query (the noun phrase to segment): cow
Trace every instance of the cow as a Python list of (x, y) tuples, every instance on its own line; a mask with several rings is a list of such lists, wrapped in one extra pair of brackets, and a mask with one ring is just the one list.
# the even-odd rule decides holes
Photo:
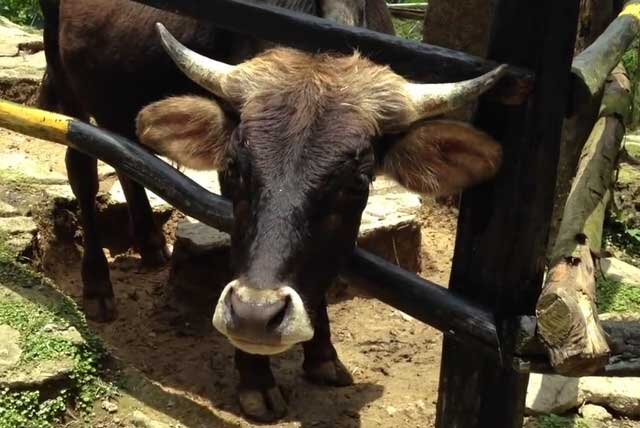
[[(303, 369), (309, 381), (342, 387), (354, 381), (331, 344), (325, 292), (344, 266), (354, 248), (363, 209), (375, 174), (385, 173), (410, 190), (435, 196), (454, 193), (493, 177), (501, 163), (502, 150), (492, 137), (467, 124), (435, 118), (460, 106), (489, 89), (504, 74), (504, 66), (469, 81), (446, 84), (415, 84), (359, 55), (310, 54), (265, 43), (215, 29), (208, 24), (151, 9), (125, 0), (64, 0), (53, 8), (55, 0), (41, 0), (45, 14), (45, 48), (48, 65), (40, 105), (86, 120), (92, 115), (100, 126), (138, 141), (157, 153), (188, 168), (218, 170), (223, 195), (233, 201), (234, 225), (231, 235), (231, 257), (235, 279), (223, 288), (213, 315), (213, 325), (236, 347), (235, 365), (239, 374), (238, 397), (243, 414), (258, 421), (273, 421), (286, 414), (286, 403), (270, 369), (269, 358), (302, 342), (304, 353)], [(96, 161), (70, 148), (66, 156), (70, 184), (79, 202), (84, 238), (82, 266), (84, 310), (90, 318), (108, 322), (116, 315), (107, 262), (100, 246), (95, 220)], [(142, 188), (120, 175), (129, 206), (134, 240), (145, 264), (162, 265), (169, 255), (162, 235), (153, 223), (149, 205)], [(296, 6), (317, 4), (317, 14), (347, 23), (385, 30), (385, 24), (375, 24), (369, 9), (378, 2), (341, 1), (295, 2)]]

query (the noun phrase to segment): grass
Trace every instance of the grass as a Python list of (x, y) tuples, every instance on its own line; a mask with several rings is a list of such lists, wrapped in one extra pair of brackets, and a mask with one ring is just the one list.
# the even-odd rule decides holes
[(631, 312), (640, 313), (640, 287), (625, 284), (606, 278), (599, 278), (597, 286), (597, 304), (599, 312)]
[(415, 41), (420, 42), (422, 41), (423, 23), (422, 21), (414, 20), (408, 20), (393, 18), (393, 23), (396, 33), (398, 36), (406, 39)]
[(590, 428), (589, 424), (583, 420), (579, 418), (570, 418), (554, 415), (546, 415), (535, 418), (533, 424), (527, 424), (527, 428)]
[[(39, 391), (24, 391), (18, 392), (0, 389), (0, 428), (52, 428), (69, 413), (76, 412), (82, 415), (88, 415), (95, 401), (115, 394), (115, 387), (99, 378), (106, 351), (101, 342), (89, 329), (83, 316), (73, 301), (66, 297), (61, 297), (46, 304), (41, 301), (31, 300), (15, 297), (9, 291), (8, 298), (3, 295), (0, 304), (0, 324), (7, 324), (21, 333), (21, 347), (23, 352), (17, 365), (13, 370), (19, 370), (26, 365), (46, 360), (71, 359), (75, 364), (68, 387), (44, 398)], [(0, 235), (0, 283), (8, 290), (17, 289), (29, 290), (34, 287), (49, 286), (48, 280), (15, 261), (15, 256), (3, 245), (4, 237)], [(64, 329), (73, 326), (79, 331), (85, 340), (85, 344), (75, 344), (63, 339), (54, 337), (42, 331), (47, 324), (53, 324)]]
[(2, 0), (0, 3), (0, 16), (3, 16), (15, 23), (23, 25), (37, 26), (40, 27), (43, 21), (41, 11), (38, 0)]

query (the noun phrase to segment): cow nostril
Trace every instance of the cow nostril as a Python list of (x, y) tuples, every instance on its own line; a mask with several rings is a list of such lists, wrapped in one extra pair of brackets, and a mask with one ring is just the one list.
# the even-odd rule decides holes
[(267, 331), (272, 331), (278, 328), (283, 322), (285, 317), (288, 310), (289, 305), (291, 304), (291, 300), (290, 296), (286, 296), (283, 301), (282, 307), (271, 317), (267, 323), (266, 327)]

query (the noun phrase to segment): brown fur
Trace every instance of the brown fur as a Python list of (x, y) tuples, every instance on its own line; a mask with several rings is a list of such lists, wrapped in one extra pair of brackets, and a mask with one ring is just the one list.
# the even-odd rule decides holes
[(231, 122), (216, 102), (201, 97), (191, 96), (182, 96), (169, 98), (150, 105), (139, 114), (136, 121), (138, 137), (141, 143), (184, 166), (195, 169), (218, 169), (222, 167), (233, 126)]

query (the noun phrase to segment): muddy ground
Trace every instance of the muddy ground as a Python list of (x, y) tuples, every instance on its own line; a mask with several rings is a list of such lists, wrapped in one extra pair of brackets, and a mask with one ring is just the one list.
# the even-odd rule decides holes
[[(298, 348), (273, 359), (274, 372), (289, 401), (290, 415), (276, 427), (428, 427), (433, 425), (438, 384), (441, 335), (435, 330), (349, 287), (335, 292), (329, 309), (335, 345), (343, 361), (352, 372), (356, 381), (354, 386), (343, 388), (317, 387), (301, 378), (302, 351)], [(174, 291), (167, 287), (169, 268), (150, 271), (139, 269), (138, 256), (132, 253), (110, 254), (111, 274), (119, 308), (119, 318), (111, 324), (90, 323), (113, 355), (131, 365), (180, 399), (187, 399), (191, 405), (168, 406), (157, 409), (192, 427), (199, 419), (198, 415), (206, 408), (222, 426), (253, 426), (242, 420), (234, 395), (236, 377), (232, 365), (232, 348), (225, 339), (211, 328), (208, 317), (202, 313), (195, 314), (175, 298)], [(423, 227), (423, 276), (442, 284), (447, 284), (455, 232), (456, 213), (453, 209), (430, 204), (420, 216)], [(16, 139), (16, 135), (0, 129), (0, 152), (20, 152), (49, 165), (53, 172), (64, 172), (64, 148), (30, 138)], [(47, 273), (63, 291), (80, 303), (81, 291), (79, 261), (75, 252), (60, 252), (58, 261), (49, 260)], [(164, 226), (170, 237), (175, 221), (170, 221)], [(117, 422), (103, 420), (104, 426), (119, 426)]]

